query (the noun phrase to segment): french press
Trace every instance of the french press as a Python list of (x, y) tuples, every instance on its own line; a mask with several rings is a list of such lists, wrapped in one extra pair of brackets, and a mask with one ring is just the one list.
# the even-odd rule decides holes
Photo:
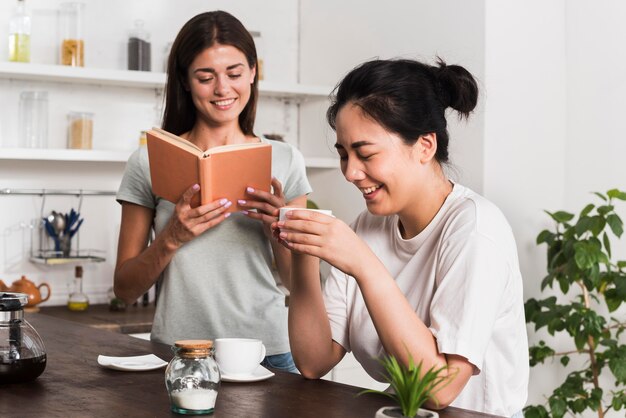
[(28, 302), (28, 295), (22, 293), (0, 292), (0, 384), (17, 383), (27, 382), (35, 379), (45, 370), (47, 358), (43, 341), (36, 331), (24, 318), (23, 308)]

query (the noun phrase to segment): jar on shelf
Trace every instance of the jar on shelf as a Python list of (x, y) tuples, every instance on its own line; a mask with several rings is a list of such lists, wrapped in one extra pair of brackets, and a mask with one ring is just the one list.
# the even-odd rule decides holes
[(73, 149), (92, 149), (93, 125), (93, 113), (87, 112), (70, 112), (68, 115), (68, 148)]
[(45, 91), (22, 91), (20, 95), (18, 117), (18, 126), (20, 146), (27, 148), (43, 148), (47, 147), (48, 126), (48, 93)]
[(30, 62), (30, 48), (31, 18), (26, 9), (25, 2), (24, 0), (18, 0), (16, 10), (9, 20), (9, 61), (16, 62)]
[(257, 54), (257, 66), (258, 80), (265, 80), (264, 67), (263, 42), (260, 31), (250, 31), (250, 35), (251, 34), (255, 43), (255, 47)]
[(61, 65), (84, 67), (84, 37), (83, 28), (84, 10), (85, 4), (78, 2), (70, 2), (60, 4), (60, 33), (61, 37), (60, 54), (60, 61)]
[(136, 20), (134, 28), (131, 32), (128, 41), (128, 70), (145, 71), (151, 71), (151, 52), (150, 35), (144, 28), (144, 24), (143, 20)]
[(213, 412), (220, 384), (220, 373), (216, 362), (213, 357), (213, 342), (209, 340), (182, 340), (176, 341), (174, 347), (175, 355), (168, 365), (165, 372), (165, 381), (170, 400), (171, 410), (179, 414), (209, 414)]

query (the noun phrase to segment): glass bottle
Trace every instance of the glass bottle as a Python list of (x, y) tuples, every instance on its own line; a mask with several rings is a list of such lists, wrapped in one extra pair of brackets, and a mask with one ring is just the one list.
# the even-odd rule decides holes
[(73, 286), (73, 291), (70, 293), (67, 305), (69, 310), (76, 311), (83, 311), (87, 309), (89, 305), (89, 300), (86, 294), (83, 293), (82, 282), (83, 270), (82, 266), (75, 266), (75, 276)]
[(209, 414), (213, 412), (219, 388), (221, 378), (217, 364), (213, 357), (213, 342), (209, 340), (182, 340), (176, 341), (174, 347), (175, 355), (168, 365), (165, 372), (165, 382), (170, 399), (171, 411), (180, 414)]
[(62, 3), (60, 6), (60, 26), (61, 30), (60, 65), (84, 67), (84, 42), (83, 25), (84, 3), (72, 2), (69, 3)]
[(28, 301), (28, 296), (22, 293), (0, 292), (0, 383), (20, 383), (34, 380), (44, 371), (47, 361), (47, 357), (43, 341), (36, 331), (24, 318), (24, 307)]
[(45, 91), (24, 91), (20, 93), (18, 118), (19, 124), (19, 132), (20, 146), (28, 148), (47, 148), (48, 120), (48, 93)]
[(144, 24), (143, 20), (136, 20), (134, 29), (131, 32), (128, 41), (128, 70), (145, 71), (151, 71), (151, 52), (150, 35), (144, 28)]
[(31, 16), (27, 13), (24, 0), (18, 0), (16, 11), (9, 21), (9, 61), (16, 62), (30, 62), (30, 45), (31, 23)]

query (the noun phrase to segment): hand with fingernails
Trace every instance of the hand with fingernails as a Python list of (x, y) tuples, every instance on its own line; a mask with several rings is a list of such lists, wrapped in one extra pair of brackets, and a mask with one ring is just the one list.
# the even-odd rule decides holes
[(285, 198), (282, 185), (279, 180), (273, 177), (271, 181), (271, 192), (255, 189), (249, 186), (246, 190), (246, 194), (251, 198), (244, 200), (239, 200), (238, 203), (241, 207), (252, 209), (256, 209), (256, 212), (248, 210), (241, 211), (247, 216), (253, 219), (257, 219), (262, 221), (264, 225), (264, 231), (268, 237), (273, 236), (271, 228), (272, 223), (276, 222), (279, 213), (279, 209), (287, 204)]
[(175, 207), (174, 213), (165, 229), (166, 239), (177, 248), (225, 220), (231, 213), (224, 213), (233, 203), (225, 199), (220, 199), (207, 204), (193, 208), (191, 206), (191, 200), (200, 190), (200, 186), (196, 184), (185, 191)]

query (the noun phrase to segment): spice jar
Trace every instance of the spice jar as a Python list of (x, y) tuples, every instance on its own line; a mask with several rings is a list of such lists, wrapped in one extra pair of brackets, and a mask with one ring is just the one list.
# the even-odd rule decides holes
[(165, 382), (170, 399), (171, 411), (180, 414), (209, 414), (213, 412), (220, 383), (220, 373), (216, 362), (213, 357), (213, 342), (209, 340), (182, 340), (176, 341), (174, 347), (175, 355), (168, 365), (165, 372)]
[(84, 3), (72, 2), (70, 3), (62, 3), (60, 6), (60, 22), (61, 32), (60, 63), (63, 65), (84, 67), (84, 42), (83, 25)]
[(68, 148), (73, 149), (92, 149), (93, 121), (93, 113), (87, 112), (70, 112), (68, 115)]
[(134, 29), (131, 32), (128, 41), (128, 70), (145, 71), (151, 71), (151, 46), (149, 33), (144, 28), (144, 22), (141, 20), (136, 20)]

